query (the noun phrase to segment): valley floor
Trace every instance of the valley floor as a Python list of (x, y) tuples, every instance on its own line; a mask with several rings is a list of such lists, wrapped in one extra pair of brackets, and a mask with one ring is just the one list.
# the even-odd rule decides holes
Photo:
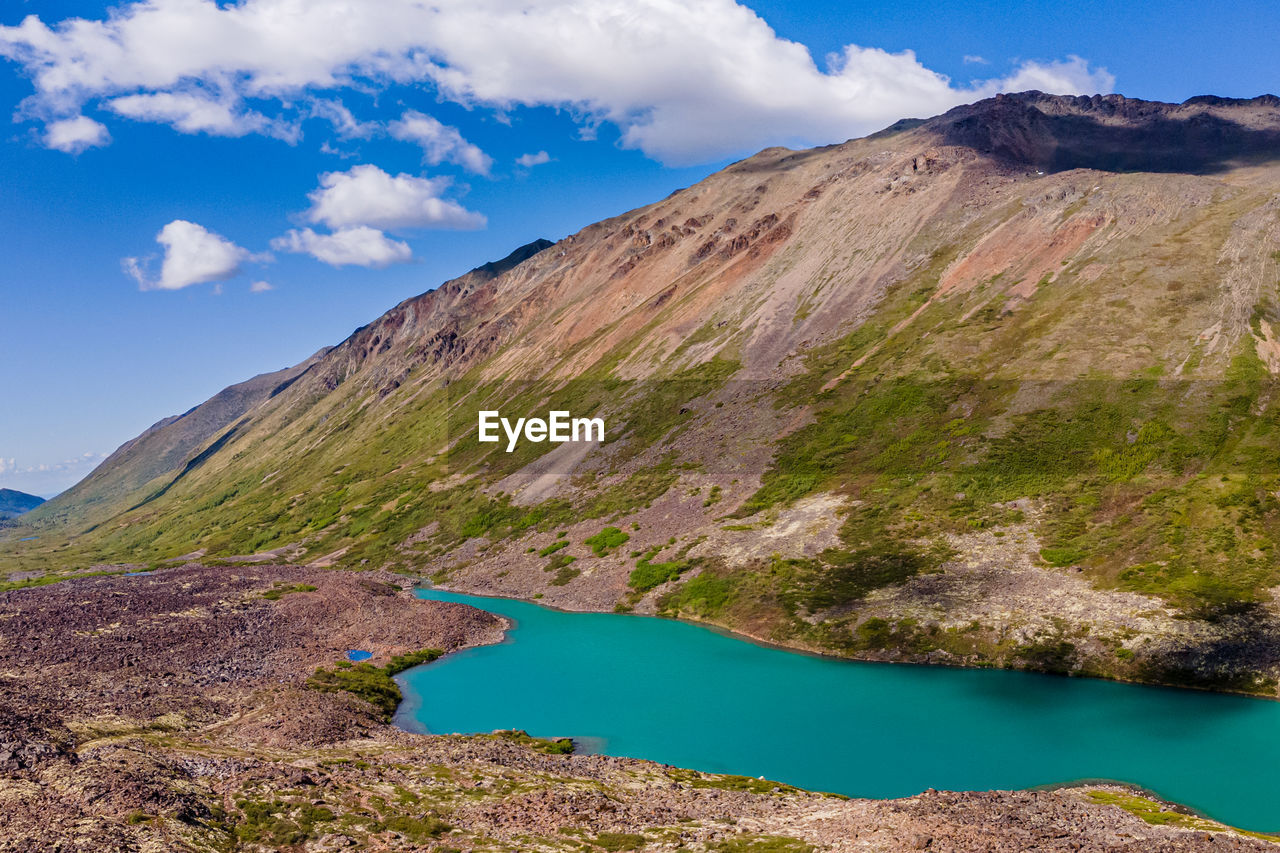
[[(500, 640), (504, 626), (499, 618), (462, 605), (417, 600), (399, 576), (268, 566), (216, 568), (190, 565), (145, 575), (97, 577), (0, 594), (0, 850), (125, 851), (228, 850), (705, 850), (709, 851), (1092, 850), (1156, 851), (1273, 849), (1269, 843), (1123, 790), (1097, 786), (1041, 792), (926, 793), (902, 800), (849, 800), (742, 777), (718, 776), (630, 759), (564, 754), (565, 744), (512, 733), (468, 737), (412, 735), (385, 722), (398, 696), (388, 674), (415, 659), (396, 657), (430, 648), (444, 652)], [(367, 649), (375, 655), (366, 666), (340, 664), (349, 649)]]

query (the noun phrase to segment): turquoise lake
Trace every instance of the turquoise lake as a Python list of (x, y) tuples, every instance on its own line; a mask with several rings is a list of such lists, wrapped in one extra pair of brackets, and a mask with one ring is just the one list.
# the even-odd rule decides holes
[(464, 650), (400, 676), (405, 698), (395, 721), (406, 729), (439, 733), (477, 733), (516, 728), (540, 736), (570, 736), (607, 755), (641, 758), (704, 771), (764, 777), (811, 789), (877, 799), (913, 795), (925, 789), (976, 790), (1025, 788), (1101, 778), (1132, 783), (1230, 824), (1259, 831), (1280, 831), (1280, 703), (1258, 699), (1012, 672), (846, 662), (767, 648), (686, 623), (631, 615), (565, 613), (523, 602), (421, 590), (421, 598), (463, 602), (512, 618), (517, 624), (502, 645)]

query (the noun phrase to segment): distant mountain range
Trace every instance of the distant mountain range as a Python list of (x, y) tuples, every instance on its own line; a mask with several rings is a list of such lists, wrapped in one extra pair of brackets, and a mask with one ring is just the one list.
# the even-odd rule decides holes
[(0, 487), (0, 520), (9, 519), (27, 512), (45, 503), (45, 499), (19, 491)]
[[(271, 560), (421, 572), (460, 589), (530, 598), (569, 608), (659, 612), (710, 621), (774, 641), (858, 657), (1021, 667), (1276, 694), (1279, 675), (1280, 411), (1273, 381), (1280, 368), (1280, 98), (1198, 98), (1172, 105), (1111, 96), (1060, 97), (1034, 93), (998, 96), (927, 120), (907, 119), (873, 136), (804, 152), (773, 147), (651, 205), (596, 224), (553, 244), (540, 241), (406, 302), (296, 368), (247, 381), (126, 444), (84, 481), (23, 519), (40, 540), (0, 545), (0, 567), (31, 570), (176, 559)], [(551, 408), (605, 418), (603, 445), (478, 443), (477, 411), (544, 417)]]

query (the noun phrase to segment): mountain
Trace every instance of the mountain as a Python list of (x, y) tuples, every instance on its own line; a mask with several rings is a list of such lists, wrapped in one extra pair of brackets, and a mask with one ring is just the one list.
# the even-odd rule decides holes
[(164, 419), (119, 448), (83, 480), (62, 494), (31, 521), (39, 523), (71, 521), (81, 524), (107, 518), (137, 494), (163, 489), (167, 478), (203, 453), (211, 452), (207, 444), (214, 435), (227, 436), (224, 430), (251, 410), (282, 391), (328, 350), (322, 350), (302, 364), (274, 372), (260, 375), (225, 389), (204, 403), (180, 415)]
[[(1280, 674), (1277, 546), (1280, 542), (1280, 432), (1274, 378), (1280, 370), (1280, 99), (1195, 98), (1181, 104), (1026, 93), (997, 97), (841, 144), (805, 151), (767, 149), (659, 202), (593, 225), (550, 246), (541, 241), (402, 303), (333, 348), (188, 422), (164, 422), (116, 453), (84, 483), (32, 514), (0, 547), (4, 570), (73, 573), (102, 562), (157, 563), (195, 553), (205, 560), (286, 559), (315, 566), (381, 567), (427, 575), (458, 589), (527, 597), (566, 608), (655, 612), (712, 622), (779, 643), (864, 658), (1007, 666), (1274, 694)], [(480, 410), (516, 419), (561, 410), (606, 421), (604, 443), (480, 443)]]
[(27, 512), (45, 503), (45, 499), (15, 490), (0, 487), (0, 520), (12, 518)]

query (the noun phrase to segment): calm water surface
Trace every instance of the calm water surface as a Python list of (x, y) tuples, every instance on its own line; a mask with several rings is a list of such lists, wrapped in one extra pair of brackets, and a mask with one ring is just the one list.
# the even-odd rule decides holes
[(502, 645), (467, 650), (406, 672), (400, 679), (406, 696), (396, 719), (405, 728), (441, 733), (476, 733), (517, 727), (534, 735), (587, 737), (598, 751), (714, 772), (760, 776), (812, 789), (876, 798), (912, 795), (928, 788), (966, 790), (1023, 788), (1089, 779), (1111, 779), (1137, 784), (1230, 824), (1261, 831), (1280, 831), (1280, 702), (1013, 672), (869, 664), (819, 658), (766, 648), (689, 624), (631, 615), (563, 613), (523, 602), (421, 590), (422, 598), (464, 602), (517, 621)]

